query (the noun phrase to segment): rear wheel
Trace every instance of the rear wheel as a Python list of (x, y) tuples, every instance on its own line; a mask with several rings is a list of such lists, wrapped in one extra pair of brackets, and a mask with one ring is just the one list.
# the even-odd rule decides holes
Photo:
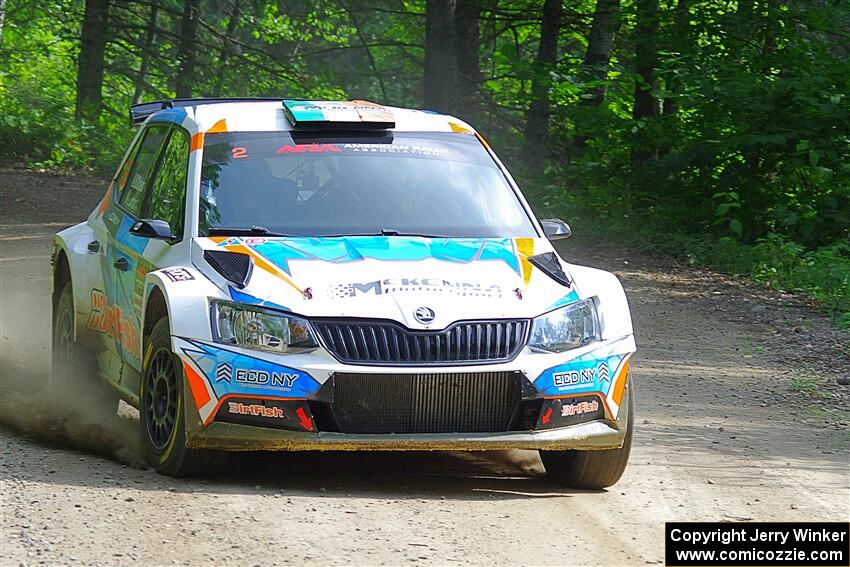
[(226, 452), (186, 448), (184, 378), (182, 366), (179, 359), (171, 350), (169, 322), (166, 317), (157, 322), (145, 344), (140, 397), (140, 422), (146, 458), (150, 465), (160, 473), (169, 476), (180, 477), (208, 475), (219, 469), (226, 459)]
[(633, 385), (629, 382), (624, 393), (627, 398), (625, 408), (628, 412), (626, 434), (621, 448), (604, 450), (539, 451), (540, 456), (549, 477), (560, 484), (575, 488), (590, 489), (600, 489), (612, 486), (619, 481), (626, 467), (629, 458), (633, 433), (634, 405)]
[(82, 375), (88, 372), (90, 364), (87, 356), (77, 344), (75, 340), (73, 295), (70, 282), (66, 282), (60, 292), (54, 313), (52, 335), (52, 371), (48, 381), (48, 387), (57, 388), (74, 383), (82, 382)]
[(97, 374), (97, 364), (93, 353), (75, 340), (75, 326), (73, 293), (70, 281), (66, 281), (59, 293), (54, 315), (52, 334), (52, 371), (46, 383), (50, 395), (60, 402), (70, 395), (77, 399), (86, 398), (92, 402), (92, 406), (113, 412), (117, 409), (118, 396), (111, 388), (100, 380)]

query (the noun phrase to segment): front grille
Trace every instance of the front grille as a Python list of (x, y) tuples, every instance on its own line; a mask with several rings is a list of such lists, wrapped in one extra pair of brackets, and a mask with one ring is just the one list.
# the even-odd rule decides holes
[(314, 320), (313, 324), (326, 348), (341, 362), (368, 364), (467, 364), (508, 361), (513, 359), (526, 342), (530, 320), (465, 321), (456, 323), (442, 331), (413, 331), (391, 321), (368, 321), (349, 319), (345, 320)]
[(333, 412), (339, 431), (346, 433), (380, 434), (397, 433), (453, 433), (498, 432), (509, 430), (521, 420), (520, 412), (522, 375), (514, 372), (477, 372), (471, 373), (428, 374), (374, 374), (336, 373), (333, 377)]

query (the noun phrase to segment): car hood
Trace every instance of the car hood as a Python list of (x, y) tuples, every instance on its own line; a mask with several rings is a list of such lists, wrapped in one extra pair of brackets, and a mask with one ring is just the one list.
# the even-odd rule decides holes
[[(274, 238), (258, 237), (202, 237), (194, 240), (193, 263), (235, 301), (290, 311), (307, 316), (330, 317), (358, 317), (395, 320), (410, 328), (441, 329), (458, 320), (531, 317), (579, 298), (577, 290), (557, 282), (527, 260), (531, 256), (554, 251), (548, 240), (539, 238), (439, 238), (376, 236), (319, 238), (295, 237)], [(247, 285), (241, 289), (223, 278), (203, 257), (206, 250), (228, 251), (250, 255), (254, 267)], [(433, 320), (424, 322), (414, 316), (420, 306), (433, 310)], [(559, 260), (568, 276), (568, 266)]]

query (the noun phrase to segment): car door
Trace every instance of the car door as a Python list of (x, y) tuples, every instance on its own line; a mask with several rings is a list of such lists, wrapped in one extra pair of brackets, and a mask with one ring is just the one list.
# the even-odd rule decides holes
[(143, 318), (142, 308), (144, 304), (146, 277), (149, 271), (181, 263), (181, 255), (185, 248), (180, 246), (184, 233), (185, 201), (187, 183), (190, 142), (189, 135), (179, 127), (171, 127), (168, 131), (154, 169), (147, 182), (141, 204), (141, 211), (133, 218), (160, 220), (167, 221), (175, 238), (171, 240), (147, 239), (127, 233), (129, 246), (138, 245), (138, 253), (134, 260), (120, 248), (116, 252), (116, 263), (120, 257), (126, 257), (131, 269), (126, 271), (116, 268), (117, 295), (131, 302), (134, 327), (129, 331), (134, 341), (133, 348), (128, 345), (122, 345), (123, 366), (120, 385), (131, 392), (137, 392), (141, 375), (141, 359), (139, 335)]
[(168, 125), (148, 125), (141, 138), (123, 182), (113, 199), (114, 204), (104, 215), (105, 247), (102, 266), (106, 299), (103, 307), (106, 314), (104, 332), (112, 341), (111, 347), (122, 363), (120, 373), (109, 372), (110, 379), (117, 379), (124, 388), (124, 368), (128, 360), (134, 360), (134, 367), (139, 365), (141, 355), (140, 348), (142, 289), (137, 288), (140, 273), (143, 277), (152, 267), (142, 256), (150, 240), (130, 234), (130, 229), (142, 213), (148, 189), (152, 182), (167, 138), (171, 129)]

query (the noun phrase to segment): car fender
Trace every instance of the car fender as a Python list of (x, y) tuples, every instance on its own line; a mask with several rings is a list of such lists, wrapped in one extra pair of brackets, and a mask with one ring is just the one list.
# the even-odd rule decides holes
[[(173, 266), (150, 272), (146, 275), (145, 298), (143, 308), (143, 329), (150, 329), (156, 321), (147, 321), (148, 313), (148, 305), (155, 288), (161, 292), (165, 302), (169, 319), (171, 336), (188, 337), (205, 340), (212, 339), (209, 304), (213, 300), (218, 299), (225, 300), (229, 299), (221, 290), (193, 266)], [(144, 341), (144, 332), (139, 340)], [(140, 352), (143, 352), (143, 343), (140, 347)]]
[(104, 283), (101, 268), (101, 251), (88, 249), (90, 244), (97, 241), (97, 237), (93, 227), (86, 222), (83, 222), (68, 228), (56, 234), (54, 238), (54, 247), (52, 259), (53, 267), (53, 278), (56, 278), (56, 263), (62, 253), (66, 257), (70, 274), (74, 302), (75, 330), (75, 340), (82, 340), (86, 335), (86, 323), (92, 310), (92, 289), (104, 289)]
[(582, 298), (596, 297), (598, 310), (601, 326), (603, 340), (610, 340), (633, 335), (633, 328), (628, 301), (622, 284), (614, 274), (603, 270), (569, 264), (568, 269), (570, 274), (573, 278)]

